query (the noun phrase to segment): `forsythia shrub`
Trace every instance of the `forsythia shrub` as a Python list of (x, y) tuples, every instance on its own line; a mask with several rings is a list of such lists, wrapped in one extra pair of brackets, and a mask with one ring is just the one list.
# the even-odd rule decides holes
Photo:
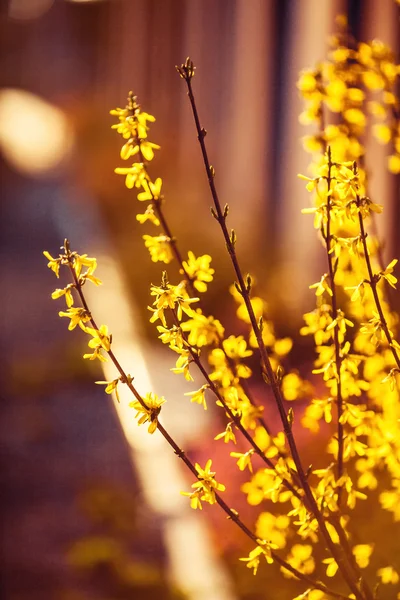
[[(400, 346), (396, 339), (398, 318), (390, 306), (388, 290), (396, 287), (396, 258), (384, 264), (374, 222), (383, 207), (368, 196), (368, 179), (364, 164), (363, 137), (371, 116), (375, 121), (371, 130), (381, 143), (390, 145), (388, 169), (400, 174), (400, 102), (396, 92), (400, 71), (389, 48), (380, 42), (356, 43), (348, 33), (342, 17), (327, 61), (302, 73), (297, 84), (306, 105), (300, 121), (317, 125), (317, 133), (304, 139), (305, 149), (312, 154), (311, 177), (301, 176), (312, 195), (313, 206), (302, 211), (314, 215), (314, 225), (323, 244), (327, 266), (319, 281), (309, 286), (315, 291), (315, 308), (306, 314), (300, 334), (314, 336), (316, 355), (314, 374), (321, 375), (325, 391), (318, 391), (295, 371), (286, 373), (280, 363), (293, 347), (290, 338), (278, 339), (266, 315), (266, 302), (252, 294), (252, 278), (242, 271), (236, 248), (236, 231), (227, 227), (228, 205), (221, 206), (215, 182), (215, 172), (210, 163), (192, 86), (195, 68), (189, 58), (177, 70), (186, 85), (213, 203), (212, 214), (221, 230), (236, 278), (231, 292), (238, 305), (237, 316), (250, 326), (249, 337), (228, 335), (220, 321), (204, 313), (201, 298), (214, 276), (210, 255), (183, 255), (165, 217), (161, 177), (151, 178), (147, 167), (159, 146), (148, 139), (149, 126), (156, 119), (142, 110), (132, 92), (125, 107), (110, 111), (119, 120), (113, 127), (123, 139), (121, 158), (131, 165), (114, 170), (125, 177), (126, 188), (135, 189), (142, 208), (136, 219), (143, 224), (149, 222), (157, 233), (142, 235), (152, 261), (166, 264), (176, 259), (183, 279), (172, 284), (164, 270), (160, 285), (151, 285), (151, 322), (156, 324), (159, 337), (176, 355), (175, 373), (191, 382), (196, 368), (204, 380), (200, 388), (184, 394), (205, 409), (212, 397), (226, 415), (226, 428), (214, 438), (234, 446), (239, 435), (245, 439), (248, 449), (245, 453), (230, 452), (239, 469), (248, 473), (249, 481), (242, 487), (251, 505), (259, 505), (264, 499), (280, 505), (276, 515), (262, 511), (254, 532), (223, 499), (225, 485), (219, 482), (210, 458), (204, 466), (193, 464), (158, 419), (165, 399), (152, 393), (140, 393), (112, 351), (112, 337), (106, 325), (97, 325), (82, 291), (86, 282), (101, 284), (94, 274), (97, 260), (73, 251), (67, 240), (56, 259), (44, 252), (57, 278), (62, 265), (68, 268), (72, 282), (52, 294), (53, 299), (65, 297), (67, 307), (59, 316), (68, 318), (71, 331), (78, 326), (89, 336), (87, 359), (111, 360), (116, 368), (115, 380), (98, 382), (105, 385), (105, 392), (118, 394), (119, 385), (129, 386), (139, 424), (146, 424), (150, 434), (158, 430), (196, 479), (190, 490), (183, 492), (193, 509), (201, 509), (203, 503), (217, 504), (253, 543), (255, 548), (243, 560), (255, 575), (261, 561), (278, 564), (285, 576), (300, 579), (306, 589), (295, 600), (330, 598), (368, 600), (382, 597), (399, 598), (399, 557), (388, 557), (369, 540), (360, 539), (352, 527), (352, 514), (384, 477), (385, 487), (378, 495), (376, 509), (389, 511), (394, 521), (400, 521)], [(286, 408), (287, 403), (301, 399), (309, 399), (301, 424), (312, 432), (318, 432), (321, 421), (330, 424), (332, 434), (328, 443), (325, 469), (305, 468), (292, 430), (297, 408)], [(262, 376), (273, 395), (283, 429), (273, 436), (260, 405), (254, 400), (249, 382), (252, 372), (245, 359), (258, 352)], [(312, 576), (317, 567), (313, 554), (316, 545), (324, 548), (325, 581)], [(379, 550), (382, 556), (378, 570), (368, 570), (371, 556)]]

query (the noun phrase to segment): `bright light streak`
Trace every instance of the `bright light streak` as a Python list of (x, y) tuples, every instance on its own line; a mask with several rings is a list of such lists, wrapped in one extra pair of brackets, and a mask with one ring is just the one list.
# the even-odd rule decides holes
[(71, 149), (74, 135), (63, 111), (35, 95), (23, 90), (9, 88), (0, 91), (0, 147), (6, 159), (18, 171), (31, 176), (44, 174), (58, 166)]
[[(204, 525), (201, 519), (192, 510), (189, 514), (186, 510), (179, 518), (169, 519), (166, 524), (165, 529), (166, 544), (169, 550), (170, 569), (173, 576), (182, 569), (183, 564), (188, 577), (184, 577), (181, 585), (184, 593), (192, 600), (235, 600), (235, 595), (227, 573), (210, 550), (212, 543), (208, 529)], [(182, 572), (179, 578), (182, 579)]]

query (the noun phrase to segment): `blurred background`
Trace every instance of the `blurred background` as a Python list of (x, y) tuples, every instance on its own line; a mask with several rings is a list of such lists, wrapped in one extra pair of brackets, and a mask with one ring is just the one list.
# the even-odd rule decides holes
[[(42, 250), (55, 254), (66, 236), (75, 250), (99, 258), (98, 274), (105, 284), (88, 298), (98, 321), (107, 323), (113, 333), (116, 352), (143, 392), (152, 390), (168, 397), (163, 421), (194, 460), (204, 463), (209, 456), (209, 441), (222, 430), (218, 414), (189, 404), (181, 395), (192, 388), (170, 373), (175, 358), (157, 342), (155, 328), (148, 323), (149, 284), (159, 282), (162, 266), (150, 262), (135, 215), (139, 211), (135, 196), (112, 171), (119, 165), (120, 138), (111, 129), (110, 108), (125, 105), (127, 93), (132, 88), (144, 110), (157, 117), (149, 138), (160, 145), (150, 172), (163, 178), (167, 217), (183, 252), (211, 253), (217, 276), (205, 301), (211, 313), (222, 320), (228, 333), (241, 333), (227, 289), (234, 279), (220, 234), (209, 213), (210, 199), (184, 85), (173, 68), (189, 55), (197, 66), (194, 87), (222, 202), (230, 202), (230, 222), (238, 235), (238, 252), (245, 270), (255, 274), (258, 294), (265, 296), (279, 336), (292, 335), (298, 343), (291, 359), (296, 363), (308, 348), (297, 334), (303, 312), (312, 309), (314, 299), (307, 285), (319, 279), (324, 259), (310, 219), (299, 212), (310, 201), (296, 173), (306, 173), (309, 158), (302, 149), (301, 137), (309, 132), (297, 122), (302, 105), (295, 86), (299, 71), (325, 57), (337, 14), (347, 13), (353, 34), (359, 39), (381, 38), (400, 56), (398, 8), (393, 0), (3, 0), (0, 4), (0, 131), (2, 335), (1, 448), (2, 559), (0, 568), (3, 597), (9, 600), (126, 600), (147, 598), (247, 600), (288, 598), (302, 587), (276, 587), (274, 571), (256, 578), (236, 560), (250, 551), (246, 542), (217, 510), (192, 511), (179, 493), (192, 483), (158, 435), (148, 436), (145, 428), (138, 428), (125, 395), (118, 406), (93, 381), (113, 378), (113, 370), (82, 361), (86, 340), (79, 333), (71, 335), (57, 313), (63, 307), (49, 298), (58, 283), (46, 266)], [(380, 222), (388, 256), (399, 255), (399, 213), (398, 182), (385, 171), (385, 150), (368, 140), (373, 169), (372, 194), (386, 208)], [(233, 488), (240, 485), (235, 464), (219, 455), (216, 462)], [(255, 513), (228, 488), (227, 497), (251, 523)], [(177, 281), (176, 264), (168, 267), (170, 281)], [(308, 443), (306, 456), (316, 450)], [(222, 448), (216, 441), (214, 454)]]

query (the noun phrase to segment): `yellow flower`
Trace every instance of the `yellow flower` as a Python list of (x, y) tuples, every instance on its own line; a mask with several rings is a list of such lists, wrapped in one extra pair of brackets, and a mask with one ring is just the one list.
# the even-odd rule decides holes
[(283, 377), (282, 382), (282, 392), (286, 400), (291, 401), (303, 398), (312, 392), (312, 388), (311, 384), (300, 377), (297, 372), (293, 371)]
[[(327, 600), (328, 598), (329, 597), (325, 595), (325, 593), (317, 589), (309, 589), (294, 598), (292, 599), (295, 600)], [(351, 598), (351, 596), (348, 597)]]
[(252, 464), (251, 462), (251, 458), (254, 453), (254, 449), (252, 448), (247, 452), (243, 454), (242, 453), (232, 452), (230, 454), (231, 457), (238, 458), (237, 463), (238, 466), (241, 471), (244, 471), (247, 466), (252, 474), (253, 470)]
[(171, 371), (177, 374), (183, 374), (187, 381), (193, 381), (193, 378), (190, 373), (189, 369), (191, 362), (193, 362), (190, 351), (185, 349), (181, 349), (175, 346), (171, 346), (171, 350), (172, 349), (180, 354), (176, 362), (176, 367), (171, 369)]
[(326, 576), (330, 577), (334, 577), (338, 569), (338, 565), (335, 560), (334, 558), (328, 558), (321, 561), (326, 564), (327, 564)]
[[(314, 135), (316, 136), (304, 136), (302, 140), (304, 149), (308, 152), (314, 153), (318, 153), (318, 154), (322, 151), (323, 147), (323, 143), (319, 135)], [(308, 190), (307, 186), (306, 187)]]
[(373, 490), (377, 488), (378, 484), (378, 480), (374, 474), (373, 469), (375, 464), (372, 459), (361, 458), (356, 461), (355, 465), (358, 472), (362, 474), (359, 476), (357, 483), (358, 488), (363, 489), (367, 488)]
[(112, 125), (111, 128), (116, 130), (123, 138), (127, 139), (136, 134), (136, 123), (128, 107), (124, 108), (117, 108), (110, 111), (110, 114), (119, 118), (119, 123)]
[(200, 389), (193, 392), (188, 392), (183, 395), (191, 397), (191, 402), (197, 403), (203, 406), (204, 409), (207, 410), (207, 408), (205, 396), (205, 391), (210, 387), (209, 384), (204, 384)]
[(160, 146), (154, 143), (152, 143), (147, 140), (143, 141), (141, 141), (140, 146), (140, 150), (143, 156), (147, 161), (151, 161), (154, 157), (154, 149), (160, 149)]
[(388, 167), (389, 171), (395, 174), (399, 174), (400, 172), (400, 155), (393, 154), (388, 157)]
[(76, 329), (74, 328), (79, 325), (82, 330), (86, 332), (86, 328), (84, 323), (90, 321), (90, 316), (84, 308), (80, 307), (77, 308), (71, 307), (65, 312), (61, 311), (59, 313), (59, 317), (66, 317), (70, 319), (70, 322), (68, 328), (70, 330)]
[(261, 538), (273, 543), (277, 548), (281, 549), (285, 548), (287, 535), (289, 534), (290, 518), (286, 515), (277, 515), (267, 512), (262, 512), (258, 517), (256, 524), (256, 535)]
[(145, 179), (142, 182), (142, 186), (144, 191), (138, 194), (137, 199), (140, 201), (154, 200), (158, 200), (161, 195), (162, 180), (159, 176), (154, 183)]
[(161, 411), (161, 407), (166, 401), (163, 396), (162, 398), (151, 392), (146, 394), (143, 400), (145, 406), (143, 406), (137, 399), (128, 405), (138, 411), (134, 418), (136, 418), (140, 415), (138, 423), (140, 425), (147, 422), (151, 422), (147, 431), (151, 434), (157, 429), (158, 423), (158, 417)]
[(374, 548), (374, 544), (360, 544), (352, 547), (352, 552), (359, 567), (361, 568), (365, 568), (367, 567)]
[(102, 362), (107, 362), (107, 358), (101, 353), (101, 349), (102, 348), (96, 347), (93, 352), (94, 353), (88, 353), (83, 355), (84, 360), (85, 359), (94, 360), (97, 358), (98, 359)]
[(181, 495), (188, 496), (190, 499), (190, 504), (191, 508), (195, 510), (198, 509), (202, 510), (201, 498), (202, 496), (202, 490), (196, 490), (192, 492), (184, 492), (180, 491)]
[(247, 348), (247, 343), (243, 336), (236, 336), (232, 335), (227, 338), (223, 340), (223, 347), (226, 353), (230, 358), (234, 359), (245, 358), (253, 355), (253, 351)]
[(363, 279), (357, 286), (353, 286), (345, 287), (345, 290), (354, 290), (350, 298), (351, 302), (355, 302), (359, 299), (362, 301), (364, 297), (365, 293), (365, 283), (366, 283)]
[(398, 368), (392, 368), (387, 376), (383, 379), (382, 378), (382, 383), (389, 383), (390, 385), (390, 390), (393, 391), (396, 389), (397, 385), (397, 376), (400, 372)]
[(316, 289), (316, 293), (315, 291), (316, 296), (320, 296), (325, 292), (327, 292), (332, 297), (333, 293), (328, 282), (329, 278), (329, 275), (325, 273), (322, 277), (320, 281), (309, 286), (309, 289)]
[(162, 322), (164, 327), (166, 327), (166, 321), (164, 313), (165, 310), (170, 309), (176, 312), (176, 317), (180, 322), (184, 313), (191, 317), (194, 312), (190, 305), (191, 304), (198, 301), (200, 298), (191, 298), (186, 295), (184, 283), (182, 283), (177, 286), (173, 286), (166, 281), (166, 273), (164, 272), (161, 286), (151, 286), (151, 295), (157, 297), (153, 303), (154, 308), (148, 307), (153, 313), (150, 322), (154, 322), (159, 318)]
[(350, 109), (345, 110), (343, 114), (344, 117), (350, 124), (359, 126), (362, 128), (364, 128), (366, 124), (366, 117), (363, 111), (359, 109), (353, 108), (348, 108)]
[(192, 311), (191, 318), (181, 324), (182, 330), (185, 332), (189, 332), (188, 341), (190, 345), (200, 347), (217, 343), (224, 333), (224, 329), (221, 323), (211, 315), (207, 317), (201, 313), (200, 309)]
[(137, 137), (133, 137), (123, 146), (121, 150), (120, 155), (123, 160), (126, 160), (140, 152), (142, 156), (145, 160), (150, 161), (154, 158), (154, 149), (159, 149), (160, 146), (147, 140), (142, 140), (138, 143)]
[(347, 91), (347, 97), (350, 101), (354, 103), (361, 104), (365, 98), (365, 94), (363, 90), (359, 88), (348, 88)]
[(283, 357), (287, 355), (290, 351), (293, 345), (293, 342), (291, 338), (287, 337), (276, 340), (274, 345), (273, 348), (274, 353), (278, 355), (279, 357)]
[(128, 189), (132, 189), (134, 187), (141, 188), (147, 176), (146, 171), (142, 163), (133, 163), (132, 167), (126, 168), (117, 168), (113, 170), (117, 174), (126, 175), (125, 185)]
[(84, 276), (93, 275), (93, 274), (97, 267), (97, 262), (96, 258), (91, 258), (86, 255), (88, 254), (79, 255), (78, 253), (74, 253), (74, 269), (77, 277), (81, 277), (82, 267), (87, 267), (87, 270)]
[(209, 266), (212, 259), (210, 255), (203, 255), (196, 258), (193, 252), (189, 251), (188, 254), (188, 260), (183, 262), (184, 271), (182, 270), (179, 272), (183, 273), (185, 272), (192, 281), (195, 288), (200, 292), (207, 292), (207, 283), (212, 282), (215, 270)]
[(105, 393), (110, 394), (115, 393), (116, 398), (118, 402), (120, 402), (120, 398), (118, 392), (118, 385), (120, 381), (120, 377), (116, 379), (109, 382), (107, 381), (96, 381), (95, 383), (97, 384), (106, 385), (105, 392)]
[(372, 129), (374, 135), (377, 140), (382, 144), (386, 144), (390, 142), (392, 134), (391, 130), (389, 126), (385, 124), (375, 124)]
[(140, 111), (140, 109), (135, 111), (135, 116), (137, 123), (138, 133), (138, 137), (143, 139), (147, 137), (147, 130), (149, 129), (147, 125), (147, 121), (151, 122), (155, 122), (155, 117), (145, 112)]
[(57, 277), (58, 279), (59, 277), (59, 271), (61, 263), (61, 257), (59, 258), (54, 258), (50, 255), (48, 251), (43, 251), (43, 254), (48, 260), (49, 261), (47, 266), (54, 272)]
[(314, 91), (317, 87), (317, 83), (314, 72), (310, 71), (305, 71), (301, 74), (297, 83), (297, 87), (301, 92), (305, 93), (309, 93)]
[(90, 335), (92, 335), (92, 339), (88, 343), (89, 348), (101, 348), (108, 352), (111, 346), (111, 337), (108, 333), (108, 327), (102, 324), (98, 330), (93, 328), (88, 327), (84, 330)]
[[(250, 301), (257, 320), (262, 316), (266, 307), (266, 303), (262, 298), (258, 297), (253, 297)], [(242, 320), (249, 325), (251, 323), (250, 318), (248, 314), (246, 306), (242, 298), (241, 303), (237, 310), (237, 314), (238, 318)]]
[(399, 581), (399, 575), (397, 571), (391, 566), (387, 566), (387, 567), (380, 568), (377, 572), (377, 574), (381, 580), (383, 584), (397, 584)]
[(273, 564), (273, 559), (271, 553), (271, 548), (274, 546), (269, 544), (264, 540), (257, 540), (260, 544), (254, 549), (250, 552), (248, 557), (244, 558), (238, 558), (242, 561), (247, 562), (246, 567), (253, 569), (253, 574), (256, 575), (259, 565), (261, 556), (264, 556), (268, 564)]
[(119, 134), (126, 139), (132, 137), (143, 139), (147, 137), (147, 132), (149, 128), (146, 121), (155, 122), (155, 117), (145, 112), (141, 111), (140, 106), (137, 102), (137, 97), (130, 93), (127, 106), (124, 108), (117, 108), (110, 111), (110, 114), (118, 117), (119, 123), (112, 126), (112, 129), (116, 129)]
[(146, 209), (145, 213), (136, 215), (136, 219), (142, 224), (149, 220), (152, 223), (156, 226), (160, 226), (160, 222), (156, 215), (155, 215), (152, 204), (149, 204)]
[(381, 322), (379, 314), (373, 310), (373, 317), (366, 323), (362, 323), (360, 329), (360, 334), (371, 335), (371, 341), (373, 344), (378, 346), (381, 342), (384, 336), (383, 326)]
[(372, 71), (366, 71), (362, 73), (363, 82), (367, 88), (374, 91), (379, 90), (384, 88), (384, 80), (380, 74)]
[[(213, 381), (217, 381), (221, 383), (222, 387), (226, 389), (229, 388), (234, 381), (235, 377), (227, 362), (226, 356), (221, 348), (214, 348), (210, 353), (208, 357), (208, 362), (214, 368), (210, 376)], [(236, 400), (238, 397), (237, 388), (232, 388), (233, 392), (236, 396)]]
[(336, 327), (338, 330), (339, 343), (343, 343), (346, 332), (347, 326), (354, 327), (354, 323), (346, 318), (342, 310), (338, 308), (337, 313), (337, 317), (327, 326), (326, 331), (331, 331)]
[[(302, 573), (307, 574), (311, 574), (315, 569), (315, 562), (312, 553), (313, 549), (311, 545), (307, 544), (294, 544), (286, 560), (293, 567)], [(281, 567), (281, 570), (285, 576), (290, 578), (295, 576), (291, 572)]]
[(169, 237), (165, 235), (154, 236), (148, 235), (143, 235), (143, 239), (145, 243), (145, 245), (149, 250), (151, 258), (153, 262), (162, 262), (168, 264), (173, 258), (173, 253), (171, 247), (170, 241), (171, 241)]
[(189, 496), (191, 500), (191, 507), (195, 509), (198, 508), (202, 509), (201, 500), (215, 505), (216, 501), (215, 491), (225, 491), (225, 486), (222, 484), (217, 482), (215, 478), (215, 472), (210, 471), (212, 464), (212, 460), (209, 458), (203, 470), (198, 463), (195, 464), (195, 468), (198, 474), (198, 480), (191, 487), (196, 491), (192, 492), (181, 492), (182, 495)]
[(398, 259), (393, 259), (386, 268), (385, 270), (381, 271), (378, 275), (383, 278), (388, 282), (390, 286), (396, 289), (397, 278), (393, 275), (392, 274), (394, 268), (398, 261)]
[(163, 326), (159, 325), (157, 329), (160, 334), (158, 337), (161, 339), (162, 343), (170, 345), (171, 349), (182, 349), (184, 345), (184, 340), (182, 332), (181, 327), (174, 325), (169, 329)]
[(102, 283), (102, 281), (98, 278), (89, 273), (86, 273), (81, 276), (81, 281), (86, 280), (90, 281), (96, 285), (101, 285)]
[(218, 440), (223, 438), (225, 443), (229, 443), (227, 442), (232, 441), (236, 444), (236, 439), (235, 435), (232, 430), (232, 422), (231, 422), (227, 424), (225, 431), (221, 433), (214, 437), (214, 440)]
[(65, 297), (66, 303), (68, 308), (72, 307), (74, 303), (72, 292), (72, 284), (69, 284), (66, 288), (60, 289), (56, 289), (51, 295), (52, 299), (57, 299), (65, 295)]

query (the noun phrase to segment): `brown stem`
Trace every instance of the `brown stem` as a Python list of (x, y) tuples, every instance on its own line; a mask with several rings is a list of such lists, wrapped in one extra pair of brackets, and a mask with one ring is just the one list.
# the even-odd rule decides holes
[[(330, 145), (327, 148), (328, 164), (327, 187), (328, 187), (327, 206), (327, 216), (326, 233), (322, 224), (321, 228), (321, 232), (325, 242), (332, 295), (332, 314), (333, 320), (336, 320), (338, 315), (337, 298), (337, 291), (334, 281), (335, 271), (333, 265), (331, 250), (332, 235), (331, 232), (331, 196), (329, 192), (331, 188), (332, 174), (332, 158)], [(337, 373), (337, 407), (338, 429), (338, 463), (337, 467), (338, 475), (338, 479), (343, 475), (344, 461), (343, 462), (344, 446), (344, 428), (340, 420), (343, 410), (343, 402), (341, 386), (341, 368), (342, 360), (340, 350), (338, 323), (334, 329), (335, 360)], [(355, 560), (348, 543), (346, 534), (341, 525), (340, 519), (332, 514), (331, 519), (334, 523), (340, 539), (341, 546), (353, 571), (360, 583), (361, 587), (367, 598), (373, 599), (373, 595), (358, 566)], [(340, 505), (342, 494), (341, 486), (338, 490), (338, 507)]]
[(308, 500), (310, 508), (319, 525), (320, 530), (331, 553), (338, 565), (344, 579), (357, 600), (364, 600), (364, 596), (359, 589), (350, 572), (346, 561), (333, 542), (327, 529), (323, 515), (320, 511), (306, 477), (288, 418), (286, 413), (279, 383), (273, 371), (269, 357), (262, 338), (262, 334), (252, 307), (248, 290), (245, 284), (241, 269), (236, 255), (234, 239), (230, 237), (226, 224), (226, 216), (222, 211), (214, 180), (215, 171), (210, 164), (204, 140), (206, 131), (201, 126), (192, 88), (191, 79), (192, 75), (184, 76), (180, 73), (187, 85), (188, 95), (190, 101), (203, 160), (216, 213), (216, 218), (221, 228), (229, 255), (239, 284), (239, 288), (245, 304), (258, 344), (263, 370), (271, 386), (276, 402), (284, 430), (302, 487)]
[[(337, 375), (337, 398), (336, 396), (337, 412), (338, 440), (338, 453), (337, 478), (340, 479), (343, 474), (344, 434), (344, 428), (340, 420), (343, 413), (343, 402), (341, 386), (341, 366), (342, 362), (339, 338), (339, 325), (337, 321), (338, 313), (336, 287), (334, 281), (335, 274), (333, 264), (331, 250), (332, 235), (331, 232), (331, 197), (329, 193), (331, 189), (331, 180), (332, 162), (331, 149), (328, 145), (327, 151), (328, 161), (328, 169), (327, 184), (328, 188), (327, 203), (327, 218), (326, 231), (325, 233), (322, 224), (321, 231), (322, 235), (325, 241), (331, 290), (332, 292), (332, 312), (333, 320), (337, 322), (334, 331), (335, 360)], [(338, 488), (338, 505), (340, 505), (342, 493), (342, 489)]]

